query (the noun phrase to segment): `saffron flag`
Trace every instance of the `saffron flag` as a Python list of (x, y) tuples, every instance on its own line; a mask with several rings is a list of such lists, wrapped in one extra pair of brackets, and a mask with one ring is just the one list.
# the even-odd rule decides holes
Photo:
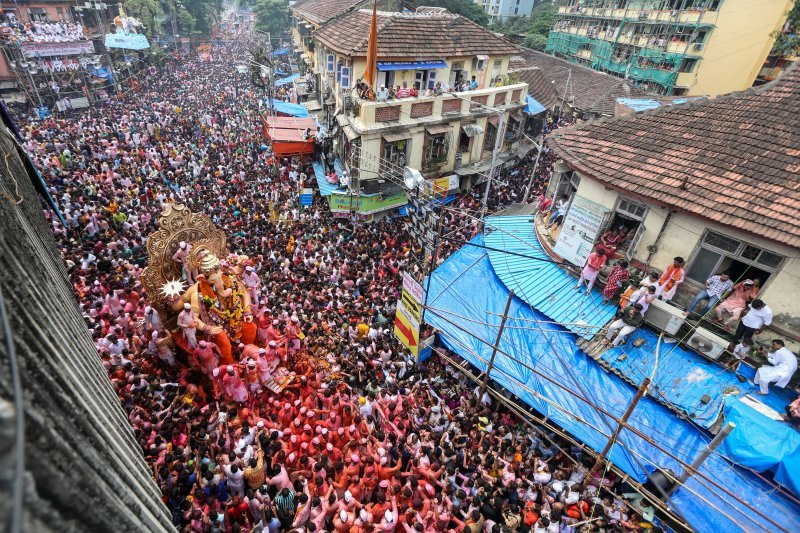
[(372, 92), (374, 92), (377, 75), (377, 55), (378, 51), (377, 32), (377, 24), (376, 9), (377, 1), (375, 0), (373, 7), (373, 12), (370, 26), (370, 30), (366, 61), (365, 80)]

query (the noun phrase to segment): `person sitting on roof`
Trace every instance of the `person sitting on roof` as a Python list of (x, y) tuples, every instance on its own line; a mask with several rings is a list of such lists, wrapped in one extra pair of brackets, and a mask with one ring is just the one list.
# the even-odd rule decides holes
[(379, 89), (376, 94), (376, 100), (380, 102), (384, 102), (388, 100), (389, 98), (389, 90), (384, 86), (386, 85), (382, 85)]
[[(757, 278), (753, 279), (748, 279), (733, 285), (731, 294), (720, 304), (714, 310), (716, 317), (712, 322), (719, 324), (726, 329), (732, 324), (739, 320), (749, 301), (754, 300), (760, 289), (760, 280)], [(727, 320), (723, 321), (724, 315), (726, 311), (731, 315)]]
[[(769, 394), (769, 384), (774, 382), (776, 386), (783, 388), (788, 384), (797, 368), (797, 360), (794, 354), (790, 350), (786, 348), (783, 340), (779, 339), (774, 339), (771, 344), (772, 350), (766, 356), (769, 364), (759, 367), (752, 383), (761, 387), (757, 394), (764, 395)], [(763, 356), (764, 348), (761, 347), (759, 351)]]
[(604, 345), (611, 345), (615, 347), (623, 343), (629, 335), (635, 331), (643, 322), (644, 318), (641, 312), (642, 308), (641, 304), (636, 303), (626, 308), (623, 312), (622, 317), (616, 320), (609, 325)]
[(410, 96), (410, 92), (406, 81), (404, 81), (402, 87), (398, 87), (396, 91), (396, 97), (399, 98), (406, 98)]
[(656, 295), (665, 302), (671, 300), (674, 296), (679, 285), (683, 282), (685, 277), (684, 260), (682, 257), (675, 257), (672, 264), (665, 268), (660, 277), (657, 284)]

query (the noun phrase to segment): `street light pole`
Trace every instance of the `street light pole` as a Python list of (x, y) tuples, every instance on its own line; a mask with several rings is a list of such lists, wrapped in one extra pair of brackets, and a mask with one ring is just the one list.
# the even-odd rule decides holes
[(527, 203), (532, 185), (535, 178), (542, 153), (544, 146), (544, 131), (545, 127), (543, 123), (540, 139), (538, 146), (538, 151), (537, 156), (535, 160), (534, 166), (530, 176), (522, 202), (523, 204)]
[(502, 140), (501, 136), (504, 125), (504, 121), (505, 115), (503, 111), (498, 111), (498, 124), (496, 133), (496, 137), (493, 149), (490, 170), (485, 189), (483, 198), (480, 216), (480, 223), (483, 224), (488, 205), (487, 205), (489, 193), (495, 172), (496, 159)]

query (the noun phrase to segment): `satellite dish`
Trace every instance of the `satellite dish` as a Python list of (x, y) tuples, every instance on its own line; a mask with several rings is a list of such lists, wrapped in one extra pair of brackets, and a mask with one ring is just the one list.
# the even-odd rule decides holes
[(405, 166), (403, 173), (403, 178), (405, 186), (410, 190), (414, 190), (416, 188), (425, 181), (423, 177), (419, 171), (410, 167)]

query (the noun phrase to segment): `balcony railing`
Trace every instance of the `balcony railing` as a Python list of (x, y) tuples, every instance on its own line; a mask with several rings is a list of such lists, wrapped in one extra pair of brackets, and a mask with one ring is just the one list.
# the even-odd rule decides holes
[(558, 10), (558, 14), (565, 17), (582, 17), (604, 19), (615, 19), (640, 20), (644, 22), (657, 22), (691, 24), (713, 24), (717, 16), (718, 11), (683, 10), (636, 9), (638, 8), (621, 9), (606, 7), (561, 6)]
[(410, 124), (427, 120), (433, 121), (438, 119), (450, 117), (457, 114), (464, 115), (487, 112), (486, 107), (474, 105), (475, 109), (471, 110), (471, 101), (477, 101), (490, 108), (497, 105), (503, 108), (524, 105), (527, 92), (527, 83), (518, 83), (503, 86), (456, 93), (445, 93), (440, 96), (423, 96), (389, 100), (385, 102), (369, 101), (353, 96), (355, 120), (359, 122), (361, 126), (366, 128), (388, 124), (406, 123)]

